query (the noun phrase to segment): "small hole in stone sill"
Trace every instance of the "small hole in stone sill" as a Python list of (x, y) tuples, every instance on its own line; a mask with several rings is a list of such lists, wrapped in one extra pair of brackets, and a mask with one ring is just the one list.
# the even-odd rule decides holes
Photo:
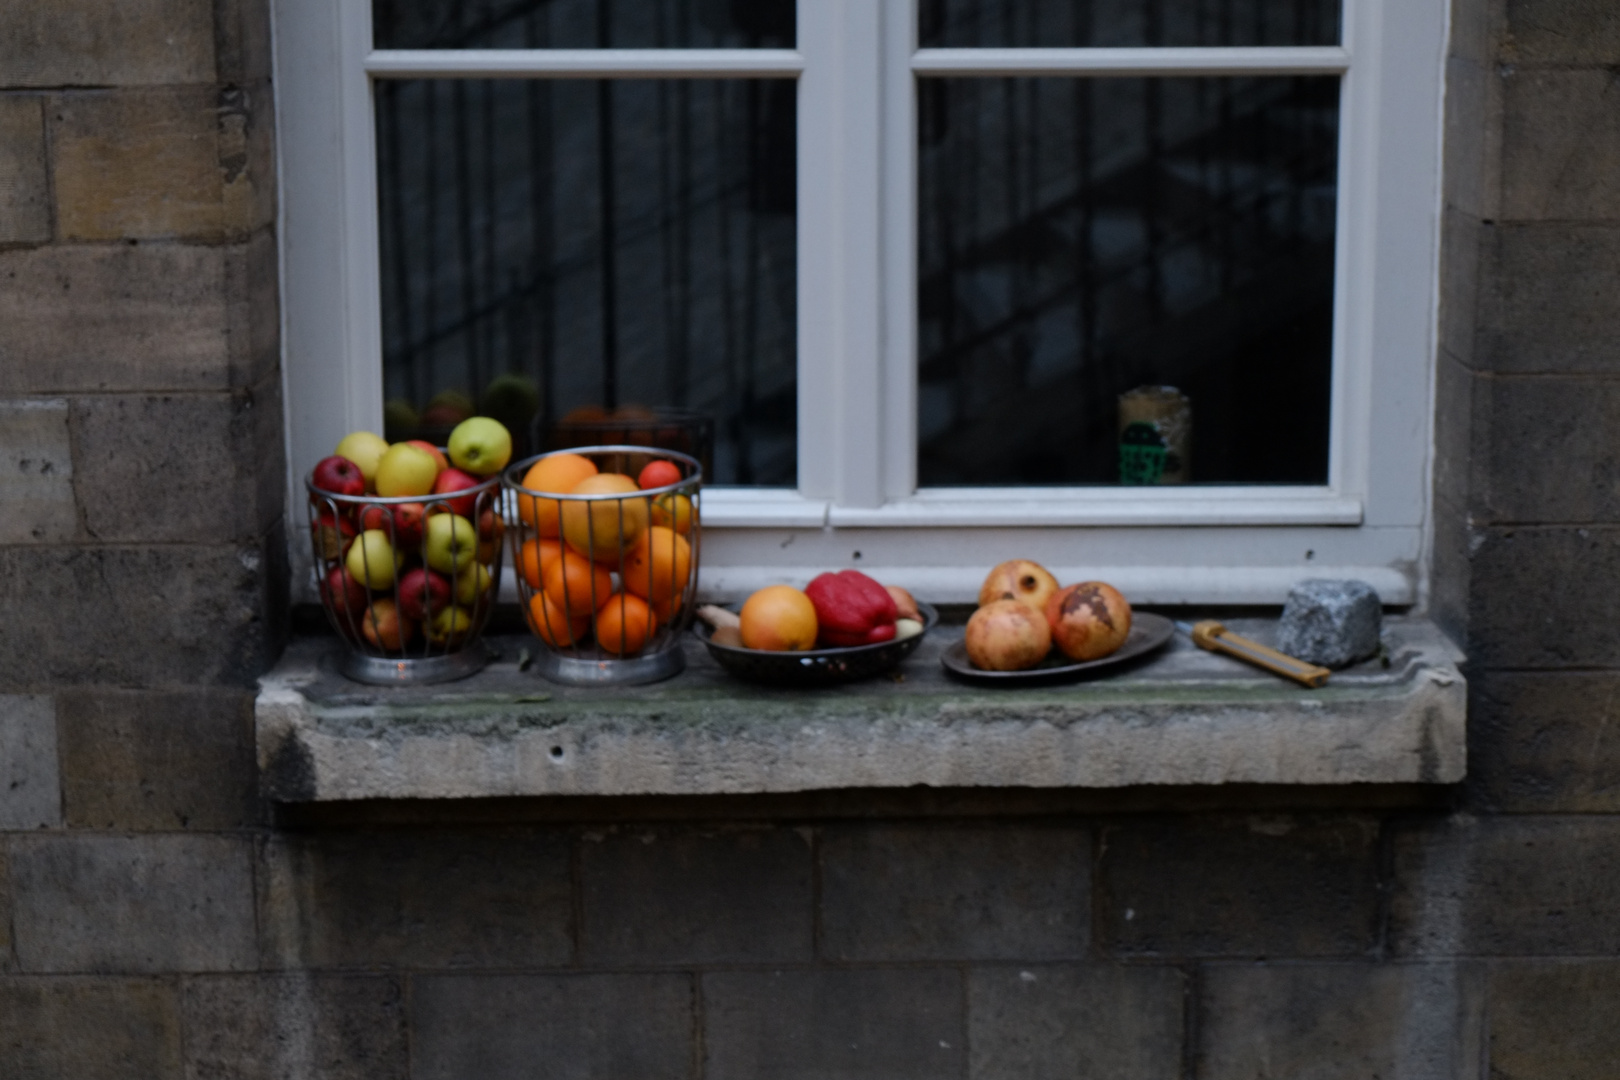
[(1309, 550), (1305, 553), (1305, 557), (1308, 561), (1314, 559), (1315, 554), (1314, 550)]
[(563, 759), (565, 755), (564, 749), (560, 746), (553, 746), (550, 751), (550, 757), (555, 761), (559, 761)]
[(858, 560), (862, 559), (862, 552), (858, 551), (853, 551), (853, 559)]

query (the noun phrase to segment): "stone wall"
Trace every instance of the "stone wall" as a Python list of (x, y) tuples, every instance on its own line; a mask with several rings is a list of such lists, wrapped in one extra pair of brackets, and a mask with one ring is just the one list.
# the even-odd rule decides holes
[(276, 817), (256, 798), (250, 696), (286, 622), (266, 10), (262, 0), (0, 0), (0, 508), (0, 927), (0, 1075), (56, 1078), (443, 1078), (520, 1076), (1261, 1077), (1598, 1080), (1614, 1075), (1620, 1042), (1620, 737), (1608, 729), (1620, 681), (1615, 590), (1620, 569), (1613, 377), (1620, 332), (1619, 10), (1606, 0), (1457, 0), (1450, 107), (1434, 608), (1471, 654), (1471, 779), (1458, 789), (845, 794), (802, 799), (351, 807)]

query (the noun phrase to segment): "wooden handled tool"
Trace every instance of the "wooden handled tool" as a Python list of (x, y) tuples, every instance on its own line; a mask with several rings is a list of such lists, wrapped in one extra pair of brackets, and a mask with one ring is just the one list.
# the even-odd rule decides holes
[(1284, 654), (1245, 637), (1231, 632), (1221, 623), (1211, 620), (1192, 625), (1177, 621), (1178, 628), (1187, 633), (1198, 646), (1206, 650), (1230, 656), (1297, 682), (1308, 688), (1318, 688), (1326, 683), (1331, 673), (1329, 669), (1317, 666)]

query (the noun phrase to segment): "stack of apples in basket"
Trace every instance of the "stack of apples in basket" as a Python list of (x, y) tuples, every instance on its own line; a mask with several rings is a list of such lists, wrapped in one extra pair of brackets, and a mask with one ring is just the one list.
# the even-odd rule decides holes
[(445, 451), (425, 441), (388, 442), (370, 431), (353, 432), (313, 469), (310, 479), (311, 523), (323, 604), (341, 635), (390, 656), (403, 656), (416, 645), (423, 654), (452, 652), (465, 644), (486, 621), (493, 606), (505, 528), (499, 510), (498, 474), (512, 456), (512, 438), (503, 424), (484, 416), (464, 420), (451, 434)]
[[(692, 538), (696, 515), (693, 497), (678, 490), (650, 493), (690, 481), (673, 461), (655, 457), (636, 476), (604, 471), (583, 453), (562, 452), (545, 455), (528, 468), (516, 490), (516, 520), (523, 533), (513, 555), (532, 631), (554, 650), (582, 651), (594, 635), (597, 656), (612, 659), (632, 658), (660, 640), (659, 628), (673, 628), (696, 583)], [(572, 496), (554, 500), (535, 493)]]

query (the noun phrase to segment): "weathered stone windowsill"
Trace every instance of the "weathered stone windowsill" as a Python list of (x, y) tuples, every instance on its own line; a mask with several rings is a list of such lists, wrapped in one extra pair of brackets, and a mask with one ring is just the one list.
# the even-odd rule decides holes
[[(1430, 623), (1396, 619), (1386, 623), (1387, 667), (1377, 661), (1336, 675), (1328, 687), (1310, 692), (1199, 650), (1179, 638), (1153, 661), (1108, 680), (1013, 692), (964, 686), (944, 676), (938, 654), (961, 628), (942, 627), (903, 665), (904, 680), (879, 679), (823, 691), (774, 691), (735, 682), (692, 640), (687, 673), (656, 686), (609, 691), (562, 689), (516, 667), (525, 639), (494, 639), (503, 659), (468, 681), (414, 690), (368, 688), (343, 680), (324, 659), (336, 645), (329, 639), (301, 639), (263, 682), (257, 705), (257, 750), (268, 797), (281, 802), (576, 795), (703, 795), (910, 787), (1119, 787), (1137, 785), (1451, 783), (1465, 773), (1465, 687), (1454, 648)], [(1232, 627), (1263, 639), (1267, 624), (1237, 622)]]

